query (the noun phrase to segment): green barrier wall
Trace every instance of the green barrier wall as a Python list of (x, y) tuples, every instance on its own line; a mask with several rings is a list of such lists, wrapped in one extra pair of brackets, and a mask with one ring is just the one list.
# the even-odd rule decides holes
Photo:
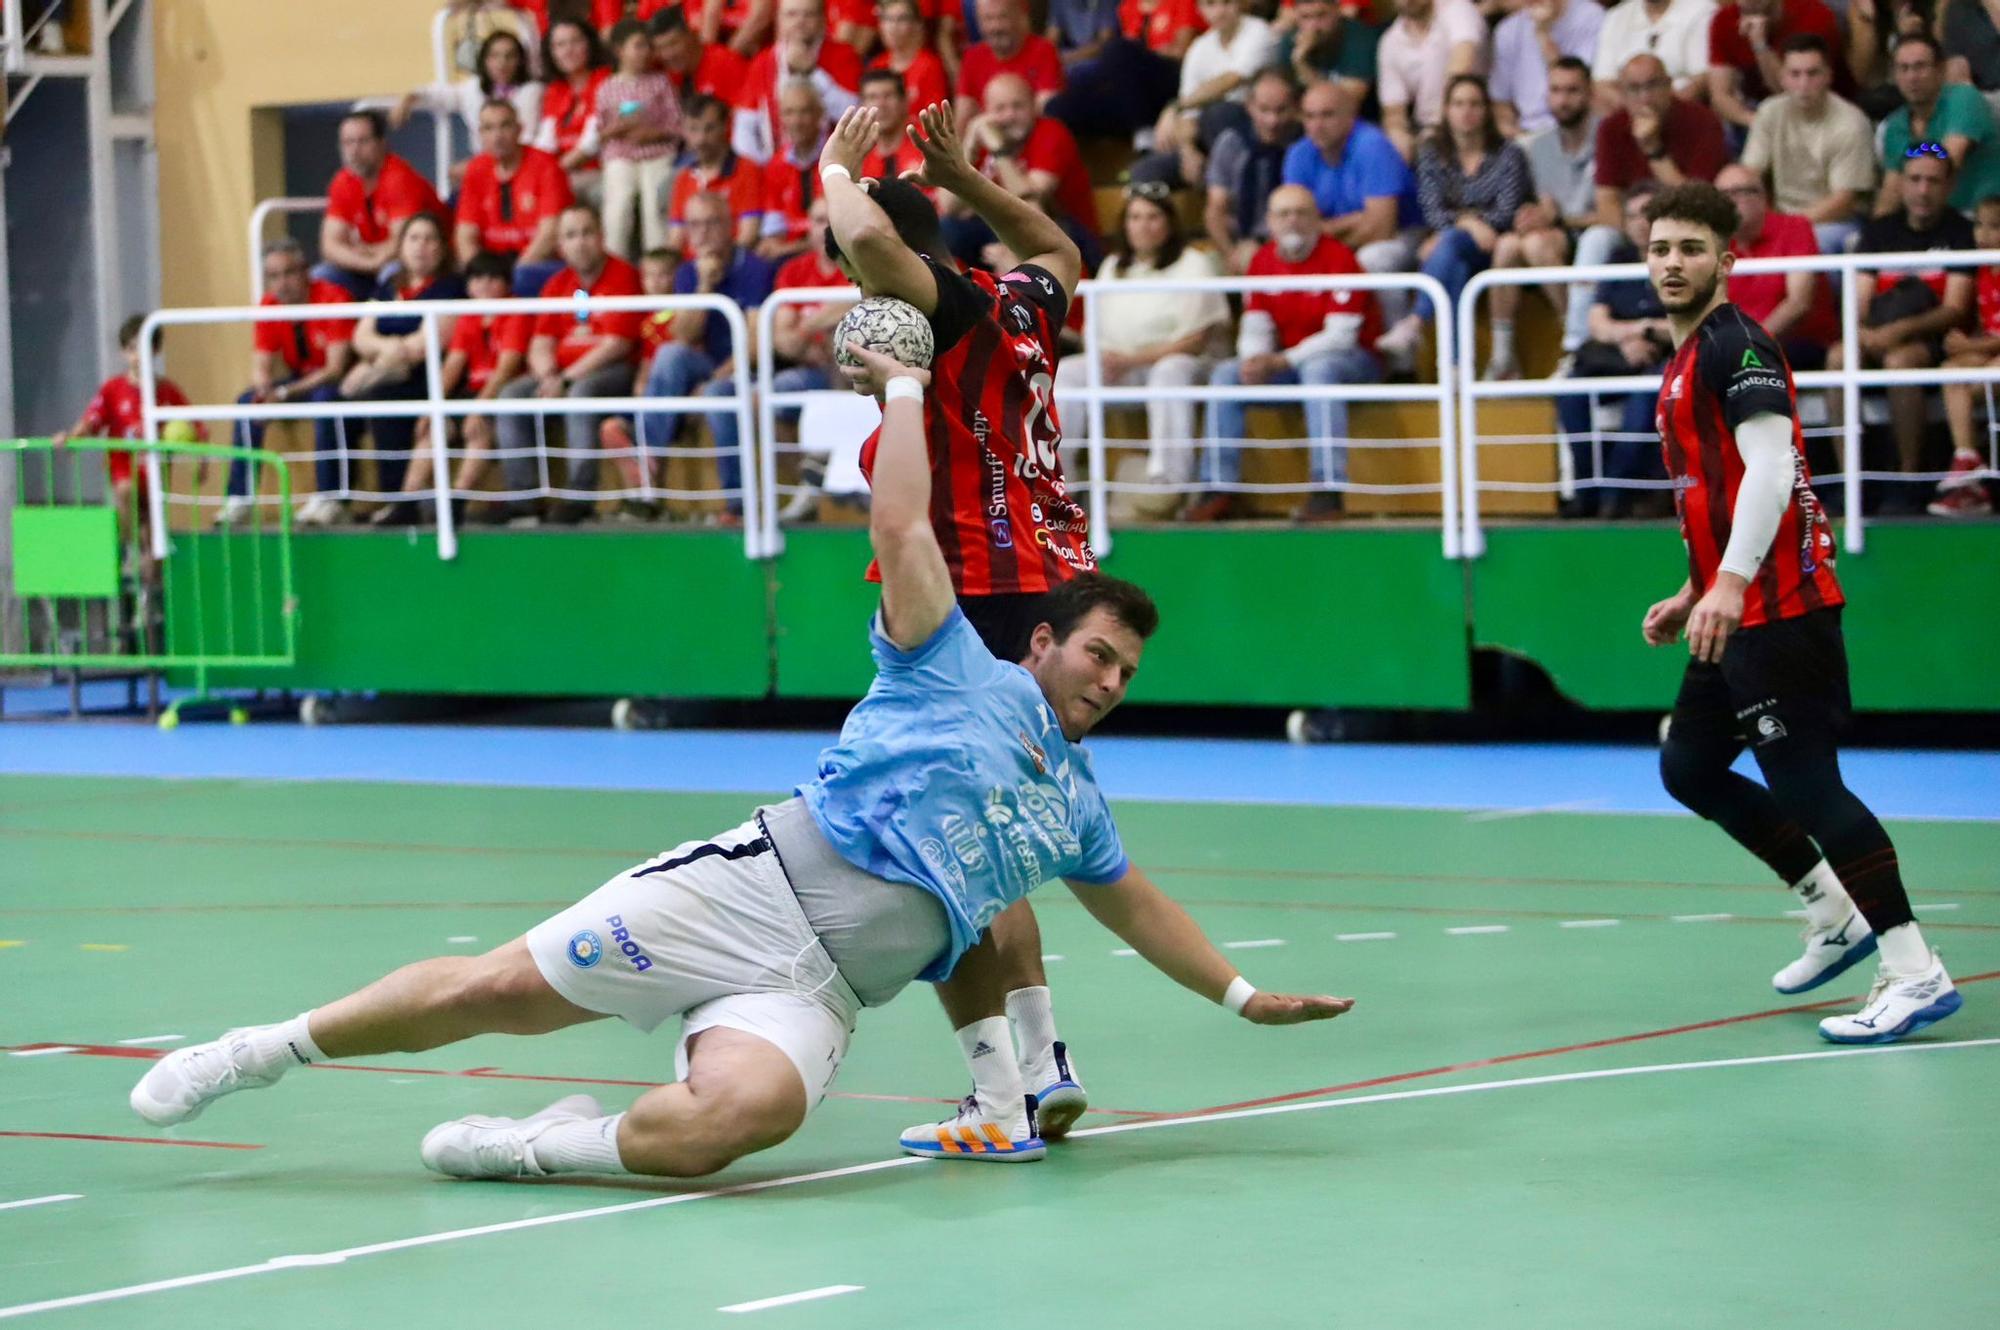
[[(438, 561), (433, 537), (366, 532), (309, 533), (293, 538), (302, 627), (296, 669), (218, 674), (217, 685), (455, 693), (760, 697), (855, 698), (871, 678), (864, 633), (877, 593), (860, 577), (868, 559), (865, 530), (830, 529), (789, 532), (785, 554), (767, 567), (744, 560), (740, 538), (718, 531), (466, 532), (456, 562)], [(1162, 605), (1163, 627), (1132, 691), (1134, 702), (1457, 708), (1470, 702), (1468, 640), (1536, 660), (1568, 697), (1593, 708), (1662, 708), (1672, 699), (1685, 654), (1645, 648), (1637, 632), (1646, 605), (1676, 589), (1686, 571), (1674, 531), (1657, 525), (1495, 527), (1484, 558), (1462, 566), (1441, 559), (1435, 533), (1417, 529), (1121, 531), (1105, 569), (1148, 586)], [(1857, 705), (1872, 710), (2000, 710), (2000, 529), (1913, 523), (1870, 527), (1868, 553), (1841, 559)], [(171, 630), (187, 632), (196, 609), (183, 572), (168, 584)], [(213, 538), (181, 535), (180, 569), (215, 554)], [(220, 607), (203, 605), (212, 628)]]
[[(1650, 526), (1516, 527), (1489, 529), (1485, 556), (1471, 564), (1475, 643), (1531, 658), (1547, 670), (1565, 696), (1592, 708), (1664, 708), (1671, 703), (1686, 661), (1685, 647), (1648, 649), (1638, 629), (1647, 606), (1677, 590), (1687, 574), (1684, 550), (1673, 528)], [(1850, 602), (1844, 617), (1856, 707), (1871, 711), (1980, 711), (2000, 709), (2000, 531), (1990, 525), (1956, 526), (1935, 522), (1870, 525), (1865, 554), (1841, 556), (1836, 569)]]

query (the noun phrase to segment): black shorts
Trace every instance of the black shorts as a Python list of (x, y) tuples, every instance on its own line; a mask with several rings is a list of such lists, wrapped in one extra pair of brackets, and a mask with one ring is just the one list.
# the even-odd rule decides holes
[(1043, 593), (1011, 593), (989, 596), (961, 596), (958, 603), (989, 650), (999, 660), (1016, 664), (1026, 656), (1034, 629), (1043, 621), (1040, 611)]
[(1671, 737), (1693, 743), (1740, 743), (1760, 749), (1782, 741), (1833, 744), (1844, 729), (1851, 713), (1849, 678), (1839, 606), (1738, 631), (1728, 640), (1720, 666), (1690, 660), (1670, 721)]

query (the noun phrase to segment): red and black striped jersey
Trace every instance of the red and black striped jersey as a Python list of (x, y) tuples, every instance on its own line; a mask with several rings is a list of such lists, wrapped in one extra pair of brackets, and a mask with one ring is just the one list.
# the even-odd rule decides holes
[[(1086, 511), (1067, 492), (1060, 461), (1061, 428), (1052, 400), (1059, 334), (1067, 311), (1068, 295), (1054, 277), (1037, 266), (1024, 266), (997, 278), (983, 272), (961, 273), (926, 257), (938, 286), (938, 305), (931, 317), (936, 347), (924, 406), (932, 478), (932, 522), (958, 594), (965, 597), (1044, 592), (1097, 565), (1088, 538)], [(861, 467), (871, 478), (880, 430), (864, 444)], [(879, 570), (871, 564), (868, 579), (879, 582)]]
[(1811, 487), (1791, 370), (1774, 338), (1732, 303), (1713, 309), (1667, 365), (1657, 408), (1657, 421), (1697, 596), (1711, 588), (1729, 540), (1744, 467), (1735, 439), (1736, 428), (1756, 415), (1770, 413), (1791, 419), (1794, 460), (1793, 493), (1772, 544), (1745, 592), (1743, 626), (1749, 627), (1844, 603), (1834, 569), (1835, 546), (1829, 520)]

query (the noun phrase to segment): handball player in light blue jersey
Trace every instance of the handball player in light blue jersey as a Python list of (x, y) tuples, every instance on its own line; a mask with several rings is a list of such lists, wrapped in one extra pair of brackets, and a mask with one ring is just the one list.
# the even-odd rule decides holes
[[(1098, 921), (1173, 980), (1257, 1024), (1297, 1024), (1341, 1015), (1351, 1000), (1258, 992), (1182, 911), (1129, 862), (1079, 741), (1122, 700), (1158, 617), (1143, 590), (1112, 578), (1079, 578), (1056, 592), (1021, 664), (994, 660), (960, 611), (932, 522), (921, 403), (929, 375), (853, 346), (866, 366), (849, 374), (884, 401), (870, 528), (884, 593), (869, 634), (878, 677), (798, 795), (717, 836), (683, 844), (625, 872), (521, 937), (480, 957), (445, 956), (404, 967), (358, 992), (275, 1025), (243, 1028), (161, 1058), (130, 1093), (133, 1110), (157, 1126), (187, 1122), (228, 1092), (271, 1085), (293, 1067), (323, 1060), (422, 1051), (486, 1033), (539, 1034), (615, 1015), (646, 1033), (678, 1015), (677, 1078), (610, 1115), (589, 1095), (572, 1095), (526, 1117), (470, 1116), (433, 1127), (419, 1147), (425, 1165), (453, 1177), (500, 1178), (572, 1173), (701, 1176), (790, 1137), (825, 1095), (845, 1054), (859, 1009), (884, 1003), (915, 978), (947, 978), (996, 915), (1043, 883), (1061, 877)], [(995, 1111), (936, 1124), (933, 1138), (903, 1141), (913, 1153), (998, 1161), (1034, 1160), (1045, 1153), (1011, 1048), (973, 1059), (976, 1100)]]

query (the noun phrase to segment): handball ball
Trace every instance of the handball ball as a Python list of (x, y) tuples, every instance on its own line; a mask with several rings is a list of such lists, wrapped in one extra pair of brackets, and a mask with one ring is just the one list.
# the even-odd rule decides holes
[(925, 315), (913, 305), (894, 297), (874, 296), (861, 301), (845, 315), (835, 330), (833, 342), (837, 364), (853, 369), (858, 363), (846, 346), (849, 340), (856, 340), (869, 349), (886, 355), (904, 365), (915, 368), (929, 368), (934, 355), (935, 345), (933, 331)]

